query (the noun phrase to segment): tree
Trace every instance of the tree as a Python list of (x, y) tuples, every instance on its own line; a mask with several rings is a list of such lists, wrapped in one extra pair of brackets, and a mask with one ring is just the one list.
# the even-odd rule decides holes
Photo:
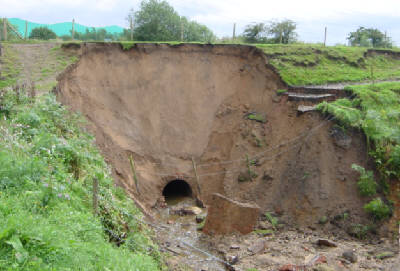
[[(193, 21), (189, 21), (186, 17), (181, 17), (168, 2), (159, 0), (143, 0), (138, 11), (134, 13), (131, 9), (126, 19), (130, 22), (131, 16), (134, 16), (134, 36), (135, 40), (144, 41), (175, 41), (180, 40), (183, 33), (183, 41), (212, 41), (215, 37), (211, 30), (205, 26)], [(128, 31), (124, 31), (124, 37), (127, 38)]]
[(252, 23), (254, 24), (247, 25), (244, 31), (243, 35), (245, 42), (252, 43), (266, 43), (267, 39), (267, 26), (263, 23)]
[(272, 36), (272, 39), (273, 43), (280, 43), (287, 44), (295, 42), (297, 39), (297, 34), (295, 31), (297, 26), (295, 22), (291, 20), (287, 20), (279, 21), (274, 21), (270, 22), (268, 33)]
[(181, 17), (181, 26), (183, 29), (183, 41), (190, 41), (188, 42), (196, 41), (211, 42), (215, 40), (216, 38), (214, 34), (209, 28), (204, 25), (197, 23), (198, 22), (188, 20), (186, 17)]
[(352, 46), (373, 47), (392, 47), (392, 43), (391, 38), (388, 37), (378, 29), (370, 28), (360, 27), (354, 32), (350, 32), (347, 38)]
[(57, 37), (55, 33), (53, 31), (46, 27), (37, 27), (32, 30), (29, 37), (31, 39), (36, 39), (45, 40), (54, 39)]
[(296, 27), (296, 23), (290, 20), (284, 20), (282, 21), (272, 21), (267, 24), (261, 23), (256, 23), (246, 26), (244, 31), (243, 36), (246, 42), (255, 43), (282, 43), (286, 44), (295, 42), (297, 38)]
[(135, 13), (135, 26), (134, 35), (136, 40), (147, 41), (172, 41), (179, 40), (180, 36), (180, 18), (176, 11), (166, 1), (152, 0), (145, 0), (141, 2), (139, 11)]

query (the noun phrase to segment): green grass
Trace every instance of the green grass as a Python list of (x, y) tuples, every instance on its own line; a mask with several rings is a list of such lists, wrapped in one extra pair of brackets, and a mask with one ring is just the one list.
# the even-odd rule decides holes
[(389, 56), (378, 55), (371, 57), (363, 57), (368, 48), (342, 46), (328, 47), (324, 47), (321, 45), (296, 44), (292, 45), (255, 45), (259, 48), (269, 57), (271, 63), (278, 71), (284, 81), (290, 85), (311, 85), (340, 82), (345, 82), (369, 80), (379, 80), (400, 78), (400, 59), (395, 59)]
[(354, 100), (340, 99), (332, 103), (323, 103), (318, 106), (320, 110), (335, 115), (338, 121), (344, 126), (362, 129), (366, 135), (371, 155), (375, 158), (377, 167), (383, 177), (400, 177), (400, 83), (382, 83), (374, 85), (352, 86), (345, 89), (357, 96)]
[(0, 82), (0, 89), (11, 86), (15, 85), (17, 82), (18, 76), (21, 70), (21, 68), (18, 54), (12, 49), (10, 45), (6, 44), (3, 44), (3, 51), (4, 49), (1, 66), (2, 66), (0, 77), (1, 75)]
[[(0, 270), (161, 270), (160, 255), (150, 236), (150, 231), (133, 218), (142, 216), (122, 190), (114, 187), (109, 169), (93, 143), (93, 138), (79, 127), (85, 122), (77, 115), (70, 113), (62, 106), (56, 102), (53, 95), (45, 94), (33, 101), (23, 93), (18, 98), (12, 91), (4, 92), (1, 99), (0, 124), (1, 137), (0, 144)], [(92, 215), (92, 181), (96, 177), (99, 181), (99, 216)]]

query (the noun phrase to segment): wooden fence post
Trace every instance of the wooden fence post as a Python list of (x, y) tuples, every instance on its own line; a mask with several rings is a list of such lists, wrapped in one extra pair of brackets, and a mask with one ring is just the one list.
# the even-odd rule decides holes
[(130, 162), (131, 169), (133, 176), (134, 180), (137, 193), (140, 195), (140, 193), (138, 183), (138, 179), (136, 174), (135, 165), (132, 155), (131, 154), (129, 158)]
[(28, 22), (26, 19), (25, 24), (25, 40), (27, 40), (28, 34)]
[(130, 23), (130, 40), (133, 41), (133, 20), (132, 16), (129, 17)]
[(5, 18), (3, 18), (3, 37), (4, 41), (7, 41), (7, 19)]
[(72, 22), (72, 30), (71, 37), (72, 35), (72, 40), (74, 40), (74, 36), (75, 28), (74, 30), (75, 19), (73, 19)]
[(184, 38), (184, 29), (182, 17), (181, 18), (181, 42), (183, 42)]
[(234, 23), (233, 29), (233, 33), (232, 40), (235, 41), (236, 37), (236, 23)]
[(31, 84), (30, 93), (29, 91), (30, 98), (32, 99), (32, 103), (34, 101), (36, 94), (35, 84), (32, 80)]
[(99, 185), (98, 180), (99, 179), (95, 178), (93, 180), (93, 211), (94, 215), (98, 215), (98, 191)]

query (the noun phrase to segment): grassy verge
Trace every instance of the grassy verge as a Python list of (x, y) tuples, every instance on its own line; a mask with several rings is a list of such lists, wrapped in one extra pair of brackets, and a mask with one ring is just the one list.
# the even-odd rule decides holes
[(2, 57), (2, 60), (0, 74), (0, 89), (10, 86), (15, 85), (16, 83), (21, 69), (18, 54), (13, 50), (9, 44), (2, 43), (4, 57)]
[(341, 82), (345, 82), (369, 80), (380, 80), (400, 78), (400, 60), (392, 57), (384, 55), (364, 56), (368, 48), (339, 46), (331, 47), (324, 47), (320, 45), (255, 45), (259, 48), (262, 49), (269, 58), (271, 63), (278, 71), (284, 81), (290, 85), (310, 85)]
[[(149, 236), (150, 232), (133, 218), (142, 216), (122, 190), (114, 188), (108, 167), (94, 145), (92, 137), (80, 128), (83, 121), (80, 117), (69, 112), (55, 101), (55, 97), (50, 94), (45, 94), (34, 101), (22, 93), (18, 96), (11, 91), (3, 92), (0, 97), (0, 181), (0, 270), (157, 270), (161, 268), (159, 252)], [(99, 216), (92, 215), (92, 181), (96, 177), (99, 181)]]

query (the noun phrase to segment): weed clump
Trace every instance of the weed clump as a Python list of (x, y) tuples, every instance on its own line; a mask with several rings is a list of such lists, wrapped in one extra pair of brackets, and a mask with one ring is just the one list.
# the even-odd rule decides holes
[(385, 219), (391, 215), (391, 211), (390, 207), (383, 202), (381, 198), (378, 198), (374, 199), (364, 206), (365, 211), (371, 215), (372, 215), (374, 219), (379, 220)]
[(357, 183), (360, 193), (363, 196), (374, 196), (376, 193), (377, 185), (374, 179), (372, 171), (368, 171), (358, 165), (354, 164), (353, 163), (352, 168), (360, 173), (360, 177), (358, 182)]

